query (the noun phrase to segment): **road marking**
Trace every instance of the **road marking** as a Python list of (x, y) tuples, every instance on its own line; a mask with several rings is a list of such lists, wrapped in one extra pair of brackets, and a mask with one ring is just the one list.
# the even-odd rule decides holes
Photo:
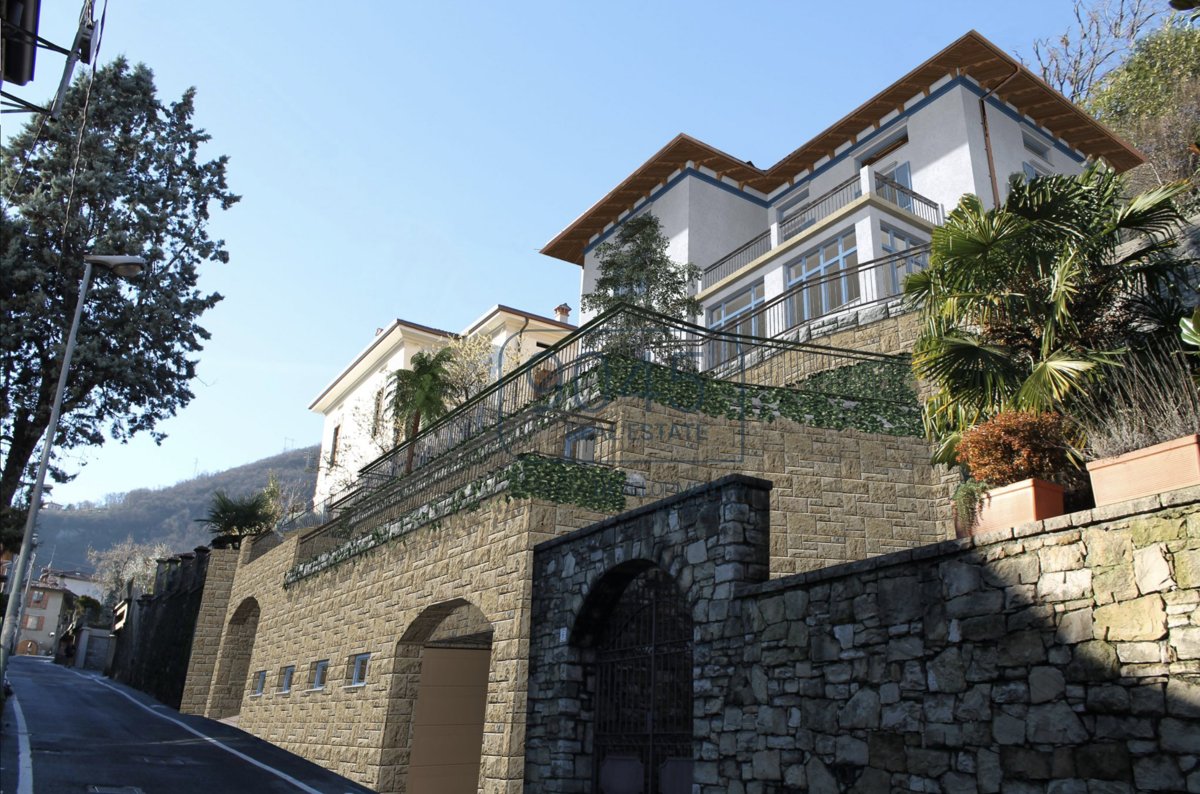
[[(321, 791), (301, 782), (289, 775), (251, 757), (192, 727), (181, 721), (165, 715), (142, 703), (116, 687), (93, 676), (85, 675), (74, 670), (69, 671), (109, 689), (128, 700), (141, 709), (161, 719), (175, 724), (186, 731), (247, 762), (295, 786), (308, 794), (323, 794)], [(32, 794), (32, 790), (19, 789), (18, 794)]]
[(12, 699), (17, 724), (18, 744), (18, 777), (17, 794), (33, 794), (32, 758), (27, 725), (18, 700), (14, 695)]

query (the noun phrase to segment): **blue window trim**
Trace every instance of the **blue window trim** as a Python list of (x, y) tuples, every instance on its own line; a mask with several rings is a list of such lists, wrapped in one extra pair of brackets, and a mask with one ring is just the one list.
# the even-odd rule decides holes
[[(730, 325), (735, 325), (743, 315), (753, 311), (765, 302), (765, 287), (764, 280), (760, 278), (754, 282), (716, 302), (708, 310), (708, 328), (716, 330), (720, 330)], [(724, 310), (725, 305), (748, 292), (752, 294), (748, 305), (726, 316)], [(713, 318), (717, 309), (721, 309), (721, 316), (719, 320)], [(759, 290), (759, 295), (755, 298), (753, 290)]]
[(313, 672), (313, 679), (310, 686), (311, 689), (324, 689), (326, 685), (329, 665), (329, 660), (319, 660), (314, 663)]
[(279, 688), (279, 693), (289, 693), (292, 689), (295, 667), (293, 664), (282, 668), (280, 673)]
[(266, 670), (260, 670), (255, 673), (253, 694), (258, 695), (264, 695), (266, 679)]
[[(881, 222), (880, 226), (881, 236), (881, 249), (885, 255), (901, 253), (915, 246), (923, 246), (928, 244), (929, 240), (921, 240), (918, 236), (888, 224)], [(904, 268), (905, 275), (918, 271), (928, 265), (928, 253), (923, 253), (916, 256), (906, 258)], [(890, 284), (893, 294), (899, 294), (900, 288), (900, 276), (898, 267), (890, 267)], [(907, 247), (902, 250), (889, 242), (898, 238), (902, 239), (907, 243)]]
[[(806, 282), (844, 270), (847, 258), (858, 253), (855, 229), (852, 225), (829, 237), (786, 264), (784, 270), (786, 283), (785, 292)], [(861, 296), (861, 288), (858, 283), (859, 274), (855, 272), (839, 278), (844, 295), (842, 305)], [(788, 328), (823, 315), (796, 317), (795, 298), (800, 297), (803, 302), (807, 293), (806, 289), (800, 296), (794, 296), (786, 302)], [(824, 259), (826, 247), (836, 241), (838, 248), (838, 254), (836, 258), (828, 260)], [(816, 260), (816, 268), (809, 268), (805, 262), (814, 256)], [(854, 246), (847, 248), (844, 241), (849, 237), (854, 237)], [(852, 283), (856, 287), (857, 295), (850, 297)], [(801, 271), (799, 275), (792, 275), (797, 268)], [(825, 307), (827, 313), (836, 307)]]
[(353, 655), (351, 670), (351, 686), (357, 686), (365, 684), (368, 672), (370, 652)]

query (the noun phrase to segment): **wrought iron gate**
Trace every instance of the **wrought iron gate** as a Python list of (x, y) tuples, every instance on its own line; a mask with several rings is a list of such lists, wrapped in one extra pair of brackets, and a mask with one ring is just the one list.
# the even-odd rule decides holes
[(622, 594), (605, 627), (597, 647), (594, 752), (594, 790), (603, 794), (689, 794), (692, 789), (692, 625), (690, 609), (670, 576), (653, 567), (635, 577)]

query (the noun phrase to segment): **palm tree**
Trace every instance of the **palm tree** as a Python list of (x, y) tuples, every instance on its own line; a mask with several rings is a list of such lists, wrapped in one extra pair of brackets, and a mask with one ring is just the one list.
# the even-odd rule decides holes
[(269, 488), (258, 492), (241, 497), (231, 497), (226, 492), (218, 490), (213, 494), (208, 514), (198, 521), (207, 525), (215, 537), (235, 537), (259, 534), (271, 528), (277, 517), (277, 513)]
[(412, 357), (409, 369), (398, 370), (392, 374), (388, 399), (396, 425), (404, 428), (408, 447), (405, 474), (411, 473), (413, 469), (416, 444), (415, 439), (419, 432), (423, 420), (433, 422), (447, 414), (454, 387), (448, 369), (454, 353), (448, 349), (442, 349), (435, 353), (419, 352)]
[(1093, 166), (1077, 177), (1059, 175), (1012, 181), (1007, 201), (999, 209), (985, 210), (977, 196), (967, 195), (932, 237), (930, 267), (907, 278), (903, 289), (909, 305), (920, 309), (921, 329), (913, 351), (913, 371), (935, 388), (924, 407), (925, 430), (938, 445), (933, 461), (953, 464), (960, 432), (1005, 410), (1068, 412), (1071, 399), (1101, 377), (1104, 364), (1117, 364), (1117, 355), (1151, 329), (1164, 329), (1170, 295), (1190, 261), (1177, 258), (1174, 234), (1183, 220), (1172, 199), (1189, 188), (1186, 182), (1169, 185), (1123, 200), (1121, 179), (1108, 168)]

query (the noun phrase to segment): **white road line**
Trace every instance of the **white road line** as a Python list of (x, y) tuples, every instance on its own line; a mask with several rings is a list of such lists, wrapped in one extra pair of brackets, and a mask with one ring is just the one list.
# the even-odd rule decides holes
[[(78, 675), (94, 682), (111, 690), (145, 711), (161, 719), (173, 723), (192, 734), (249, 763), (295, 786), (308, 794), (324, 794), (321, 791), (299, 781), (287, 774), (255, 759), (190, 726), (179, 720), (167, 716), (142, 703), (119, 689), (95, 677), (85, 675), (74, 670), (70, 670)], [(22, 789), (17, 794), (32, 794), (32, 789), (28, 792)]]
[(17, 794), (33, 794), (32, 758), (27, 725), (18, 701), (14, 694), (12, 699), (17, 725), (18, 747), (18, 778)]

